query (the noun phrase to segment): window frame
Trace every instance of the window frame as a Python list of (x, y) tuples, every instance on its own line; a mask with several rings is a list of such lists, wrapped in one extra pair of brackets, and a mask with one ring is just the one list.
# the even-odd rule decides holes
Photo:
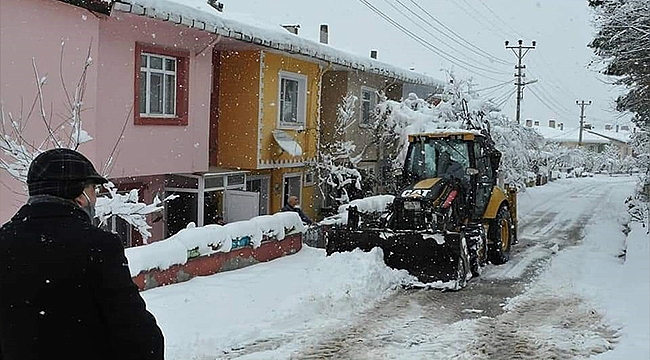
[[(190, 55), (189, 51), (185, 51), (136, 42), (135, 49), (134, 100), (133, 108), (135, 125), (157, 125), (188, 126), (189, 93), (189, 69)], [(176, 59), (175, 116), (163, 115), (158, 115), (154, 116), (140, 113), (140, 87), (141, 55), (146, 54)]]
[[(278, 98), (277, 123), (278, 129), (285, 130), (301, 130), (306, 127), (307, 115), (307, 85), (308, 79), (307, 75), (281, 70), (278, 75)], [(298, 82), (298, 87), (297, 122), (285, 122), (282, 118), (282, 106), (283, 102), (282, 95), (282, 80), (285, 79), (292, 80)]]
[[(359, 119), (358, 123), (360, 128), (368, 128), (372, 127), (372, 114), (379, 101), (379, 98), (377, 93), (377, 89), (365, 86), (361, 86), (360, 92), (359, 111)], [(364, 102), (370, 102), (368, 118), (370, 122), (366, 123), (364, 121), (364, 108), (363, 106)], [(371, 94), (371, 98), (365, 101), (363, 96), (365, 92), (369, 92)]]

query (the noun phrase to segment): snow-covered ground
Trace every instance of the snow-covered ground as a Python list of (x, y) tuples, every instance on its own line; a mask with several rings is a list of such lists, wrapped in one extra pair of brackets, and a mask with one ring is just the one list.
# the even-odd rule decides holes
[[(628, 238), (622, 231), (628, 220), (624, 199), (633, 192), (635, 178), (597, 176), (593, 178), (562, 179), (542, 187), (529, 189), (519, 196), (519, 214), (522, 243), (509, 263), (500, 267), (488, 266), (482, 279), (474, 280), (475, 288), (455, 293), (420, 291), (418, 296), (429, 298), (436, 306), (435, 322), (403, 332), (413, 321), (399, 324), (397, 315), (391, 324), (391, 311), (413, 311), (401, 284), (412, 280), (406, 272), (389, 269), (383, 263), (380, 251), (347, 253), (326, 257), (323, 250), (306, 247), (297, 254), (239, 270), (191, 280), (185, 283), (149, 290), (143, 293), (149, 309), (155, 314), (165, 334), (168, 359), (289, 359), (323, 351), (321, 340), (342, 335), (332, 343), (364, 350), (348, 352), (347, 358), (432, 359), (458, 358), (467, 359), (482, 358), (483, 345), (472, 334), (482, 335), (487, 327), (494, 342), (500, 341), (499, 329), (508, 332), (514, 323), (519, 336), (534, 344), (526, 349), (540, 355), (525, 358), (542, 358), (549, 347), (563, 358), (581, 358), (586, 354), (597, 354), (598, 359), (650, 359), (650, 297), (649, 236), (639, 224), (632, 222)], [(519, 278), (531, 267), (539, 274), (526, 283), (523, 292), (496, 302), (500, 313), (493, 315), (479, 300), (462, 305), (463, 318), (441, 323), (441, 318), (454, 319), (437, 301), (472, 296), (481, 286)], [(381, 334), (373, 335), (379, 346), (363, 344), (371, 330), (368, 320), (382, 322)], [(625, 258), (619, 256), (626, 245), (628, 250)], [(414, 321), (427, 317), (427, 313), (416, 316)], [(348, 336), (361, 339), (347, 342)], [(325, 349), (335, 354), (339, 349)], [(527, 324), (517, 323), (525, 317)]]

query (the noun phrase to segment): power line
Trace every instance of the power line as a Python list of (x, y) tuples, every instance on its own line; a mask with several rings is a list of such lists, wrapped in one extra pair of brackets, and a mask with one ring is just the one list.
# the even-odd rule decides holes
[(499, 108), (502, 108), (512, 97), (516, 92), (516, 90), (511, 90), (511, 91), (507, 97), (505, 99), (495, 105)]
[(499, 20), (509, 28), (510, 28), (510, 30), (514, 32), (514, 34), (520, 36), (518, 37), (523, 37), (519, 32), (519, 31), (513, 28), (506, 22), (491, 8), (482, 0), (479, 0), (485, 8), (487, 8), (489, 12), (493, 14), (495, 18)]
[(492, 28), (493, 24), (489, 22), (485, 22), (481, 17), (481, 13), (476, 13), (480, 16), (474, 16), (474, 9), (471, 4), (469, 4), (466, 0), (462, 0), (463, 3), (469, 7), (469, 11), (464, 7), (460, 5), (460, 2), (456, 1), (449, 1), (456, 6), (462, 11), (471, 17), (479, 23), (484, 26), (484, 28), (488, 30), (494, 34), (500, 37), (504, 37), (503, 36), (507, 37), (511, 34), (504, 33), (498, 34), (495, 32), (495, 28)]
[[(414, 0), (409, 0), (411, 3), (428, 16), (435, 22), (441, 26), (463, 42), (471, 47), (476, 49), (478, 53), (482, 54), (492, 60), (500, 63), (506, 65), (510, 63), (505, 60), (501, 59), (491, 54), (477, 46), (468, 41), (462, 36), (457, 33), (452, 29), (443, 23), (435, 17), (428, 11), (420, 5)], [(457, 40), (455, 40), (429, 23), (428, 24), (452, 40), (458, 43)], [(402, 5), (402, 6), (407, 7), (399, 0), (396, 1)]]
[[(402, 32), (416, 41), (432, 52), (455, 65), (477, 75), (496, 81), (501, 81), (501, 80), (482, 74), (465, 66), (460, 64), (466, 64), (470, 67), (475, 67), (447, 53), (433, 45), (394, 20), (366, 0), (359, 0), (365, 5), (378, 15)], [(459, 63), (454, 62), (448, 58), (456, 59)]]
[[(461, 56), (466, 57), (464, 54), (453, 46), (441, 39), (435, 34), (407, 15), (401, 9), (396, 6), (389, 0), (385, 0), (383, 1), (419, 28), (432, 37), (441, 43), (447, 46), (452, 50), (458, 52)], [(402, 6), (411, 13), (413, 14), (426, 24), (438, 31), (440, 31), (429, 23), (417, 13), (407, 6), (406, 6), (399, 0), (395, 0)], [(497, 74), (507, 74), (504, 72), (485, 67), (485, 71), (491, 72)], [(481, 68), (480, 66), (474, 65), (477, 68)], [(446, 35), (442, 31), (441, 34)], [(471, 51), (473, 49), (468, 49)]]
[(536, 90), (538, 89), (532, 89), (531, 87), (530, 92), (531, 94), (540, 101), (540, 103), (552, 112), (561, 117), (571, 118), (575, 115), (566, 113), (563, 111), (559, 110), (553, 106), (549, 100), (544, 96), (537, 93)]

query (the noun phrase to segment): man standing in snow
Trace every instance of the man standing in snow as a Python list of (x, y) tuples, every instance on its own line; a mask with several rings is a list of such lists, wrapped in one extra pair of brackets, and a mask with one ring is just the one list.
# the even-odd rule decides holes
[(313, 224), (313, 222), (302, 210), (299, 205), (299, 201), (297, 197), (295, 196), (289, 196), (289, 197), (286, 204), (281, 210), (282, 212), (291, 211), (298, 213), (303, 223), (305, 223), (309, 225)]
[(68, 359), (114, 359), (163, 360), (163, 336), (153, 316), (148, 312), (136, 286), (132, 281), (121, 241), (117, 235), (101, 230), (92, 224), (96, 199), (95, 186), (109, 182), (97, 173), (91, 162), (80, 153), (67, 149), (47, 150), (35, 158), (28, 171), (27, 182), (30, 197), (27, 202), (10, 221), (0, 228), (0, 360)]

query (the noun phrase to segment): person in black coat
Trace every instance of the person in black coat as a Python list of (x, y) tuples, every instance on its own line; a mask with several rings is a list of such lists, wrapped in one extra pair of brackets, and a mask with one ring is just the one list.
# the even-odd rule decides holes
[(289, 196), (285, 205), (281, 210), (282, 212), (291, 211), (298, 213), (303, 223), (310, 225), (314, 223), (313, 222), (302, 210), (299, 206), (299, 201), (297, 197), (295, 196)]
[(35, 158), (30, 167), (27, 179), (30, 197), (27, 202), (10, 221), (0, 228), (0, 360), (63, 359), (162, 360), (164, 351), (163, 335), (154, 318), (146, 309), (145, 304), (132, 280), (122, 244), (118, 236), (100, 229), (93, 224), (96, 185), (108, 182), (97, 173), (89, 160), (75, 150), (57, 149), (44, 152)]

